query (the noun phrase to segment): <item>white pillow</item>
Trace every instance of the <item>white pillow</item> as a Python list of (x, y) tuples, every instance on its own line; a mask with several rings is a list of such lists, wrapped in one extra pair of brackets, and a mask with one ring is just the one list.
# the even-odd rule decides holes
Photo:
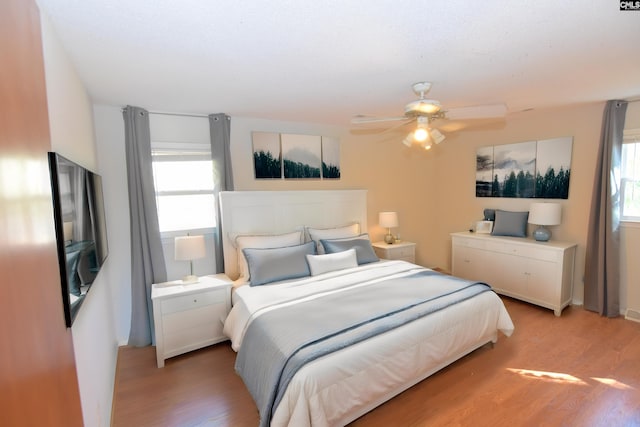
[(305, 227), (311, 240), (317, 243), (316, 244), (318, 254), (325, 254), (324, 249), (320, 242), (320, 240), (354, 237), (360, 234), (360, 223), (354, 223), (349, 225), (338, 227), (322, 229), (309, 227)]
[(348, 250), (331, 254), (317, 255), (311, 255), (307, 254), (306, 256), (312, 276), (318, 275), (323, 273), (356, 267), (358, 266), (356, 254), (356, 250), (352, 248)]
[(302, 231), (296, 231), (294, 232), (277, 235), (240, 235), (235, 237), (235, 244), (237, 251), (239, 278), (245, 281), (249, 280), (249, 271), (246, 258), (243, 252), (244, 248), (275, 248), (298, 245), (302, 243)]

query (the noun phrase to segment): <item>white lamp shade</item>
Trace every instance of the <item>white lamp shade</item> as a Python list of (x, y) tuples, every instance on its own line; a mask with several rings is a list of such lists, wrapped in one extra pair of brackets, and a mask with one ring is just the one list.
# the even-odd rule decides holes
[(379, 226), (386, 228), (391, 228), (398, 227), (399, 224), (397, 212), (379, 212)]
[(200, 235), (196, 236), (181, 236), (175, 238), (175, 245), (174, 252), (175, 260), (180, 261), (184, 261), (197, 259), (205, 257), (206, 253), (204, 236)]
[(541, 225), (557, 225), (561, 224), (561, 205), (557, 203), (532, 203), (529, 211), (528, 222), (532, 224)]

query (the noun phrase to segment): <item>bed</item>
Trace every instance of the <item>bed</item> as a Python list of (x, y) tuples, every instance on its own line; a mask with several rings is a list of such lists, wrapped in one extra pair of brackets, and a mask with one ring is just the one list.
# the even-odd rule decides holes
[(234, 280), (233, 306), (223, 328), (237, 353), (236, 368), (256, 402), (263, 426), (324, 426), (345, 425), (470, 352), (490, 342), (497, 342), (499, 330), (508, 337), (514, 330), (513, 324), (502, 302), (488, 286), (444, 275), (408, 262), (378, 260), (370, 246), (367, 233), (366, 190), (321, 191), (222, 192), (220, 197), (225, 273)]

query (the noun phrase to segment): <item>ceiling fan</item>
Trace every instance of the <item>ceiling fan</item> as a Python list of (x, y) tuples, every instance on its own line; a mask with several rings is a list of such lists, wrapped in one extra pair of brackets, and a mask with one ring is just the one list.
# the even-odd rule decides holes
[(507, 109), (504, 104), (495, 104), (456, 108), (443, 110), (440, 102), (434, 99), (427, 99), (426, 95), (433, 85), (429, 82), (419, 82), (412, 85), (413, 90), (420, 98), (405, 105), (404, 115), (396, 117), (380, 117), (356, 116), (351, 120), (351, 124), (360, 124), (397, 121), (403, 121), (400, 125), (392, 127), (385, 132), (416, 122), (416, 128), (405, 137), (402, 143), (409, 147), (416, 143), (428, 151), (434, 144), (440, 144), (446, 137), (431, 123), (439, 119), (458, 120), (483, 119), (501, 118), (505, 116)]

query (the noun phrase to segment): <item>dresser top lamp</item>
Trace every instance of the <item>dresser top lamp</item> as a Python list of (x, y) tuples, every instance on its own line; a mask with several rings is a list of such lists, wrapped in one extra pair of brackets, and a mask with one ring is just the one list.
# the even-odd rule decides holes
[(539, 226), (533, 231), (533, 236), (536, 241), (544, 242), (549, 241), (552, 232), (544, 226), (553, 226), (561, 224), (561, 205), (557, 203), (532, 203), (529, 210), (528, 223)]

